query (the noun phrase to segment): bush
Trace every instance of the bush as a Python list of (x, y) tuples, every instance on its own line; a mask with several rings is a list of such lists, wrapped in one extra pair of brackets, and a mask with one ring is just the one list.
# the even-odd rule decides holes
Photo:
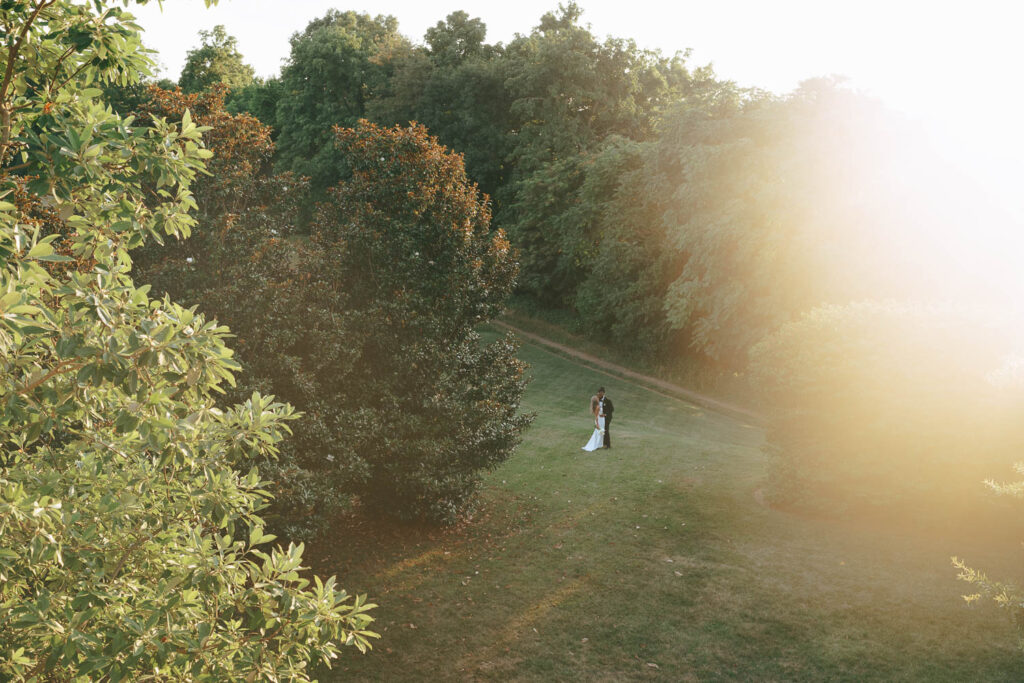
[(994, 322), (950, 308), (921, 307), (905, 304), (868, 302), (848, 305), (820, 307), (785, 325), (752, 349), (751, 380), (761, 389), (768, 418), (767, 450), (773, 457), (770, 488), (775, 502), (815, 509), (852, 510), (935, 507), (942, 499), (963, 499), (995, 464), (1011, 463), (1024, 442), (1024, 433), (1013, 416), (1021, 405), (1018, 396), (993, 384), (992, 373), (1009, 350), (1008, 335)]

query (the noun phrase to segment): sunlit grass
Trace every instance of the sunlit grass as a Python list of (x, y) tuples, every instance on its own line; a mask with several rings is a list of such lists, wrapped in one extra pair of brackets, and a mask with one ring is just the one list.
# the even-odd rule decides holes
[[(928, 530), (890, 525), (808, 519), (769, 510), (757, 500), (766, 470), (759, 428), (585, 369), (530, 345), (521, 351), (535, 376), (524, 404), (539, 415), (517, 456), (489, 476), (476, 518), (460, 528), (445, 532), (367, 524), (356, 533), (342, 531), (317, 550), (319, 572), (340, 572), (345, 586), (372, 594), (382, 638), (369, 657), (347, 656), (321, 680), (908, 680), (947, 681), (1020, 680), (1024, 666), (1011, 625), (997, 612), (966, 607), (948, 557), (960, 554), (1000, 575), (1020, 575), (1019, 529), (977, 529), (970, 524), (937, 523)], [(579, 450), (588, 435), (587, 400), (598, 384), (606, 384), (616, 404), (615, 449), (590, 453)]]

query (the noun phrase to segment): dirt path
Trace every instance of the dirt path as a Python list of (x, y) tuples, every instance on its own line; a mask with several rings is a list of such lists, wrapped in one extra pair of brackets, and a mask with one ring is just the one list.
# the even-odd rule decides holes
[(755, 420), (761, 420), (761, 416), (756, 412), (746, 408), (715, 399), (663, 380), (636, 372), (565, 345), (561, 344), (501, 321), (493, 320), (495, 326), (512, 331), (522, 338), (557, 354), (582, 364), (591, 366), (613, 377), (624, 377), (637, 382), (651, 391), (674, 398), (686, 400), (711, 410)]

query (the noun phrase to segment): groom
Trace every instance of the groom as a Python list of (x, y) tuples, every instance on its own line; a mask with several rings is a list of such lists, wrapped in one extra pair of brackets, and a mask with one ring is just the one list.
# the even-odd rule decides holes
[(603, 448), (611, 448), (610, 429), (610, 425), (613, 417), (614, 407), (612, 400), (606, 395), (603, 387), (601, 387), (598, 392), (597, 396), (600, 402), (600, 416), (604, 417), (604, 425)]

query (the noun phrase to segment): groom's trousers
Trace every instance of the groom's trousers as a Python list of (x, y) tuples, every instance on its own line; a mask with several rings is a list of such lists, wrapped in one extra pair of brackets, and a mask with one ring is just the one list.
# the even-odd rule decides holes
[(604, 425), (603, 444), (604, 447), (611, 447), (610, 428), (610, 424), (613, 418), (609, 415), (606, 415), (604, 419), (605, 421)]

